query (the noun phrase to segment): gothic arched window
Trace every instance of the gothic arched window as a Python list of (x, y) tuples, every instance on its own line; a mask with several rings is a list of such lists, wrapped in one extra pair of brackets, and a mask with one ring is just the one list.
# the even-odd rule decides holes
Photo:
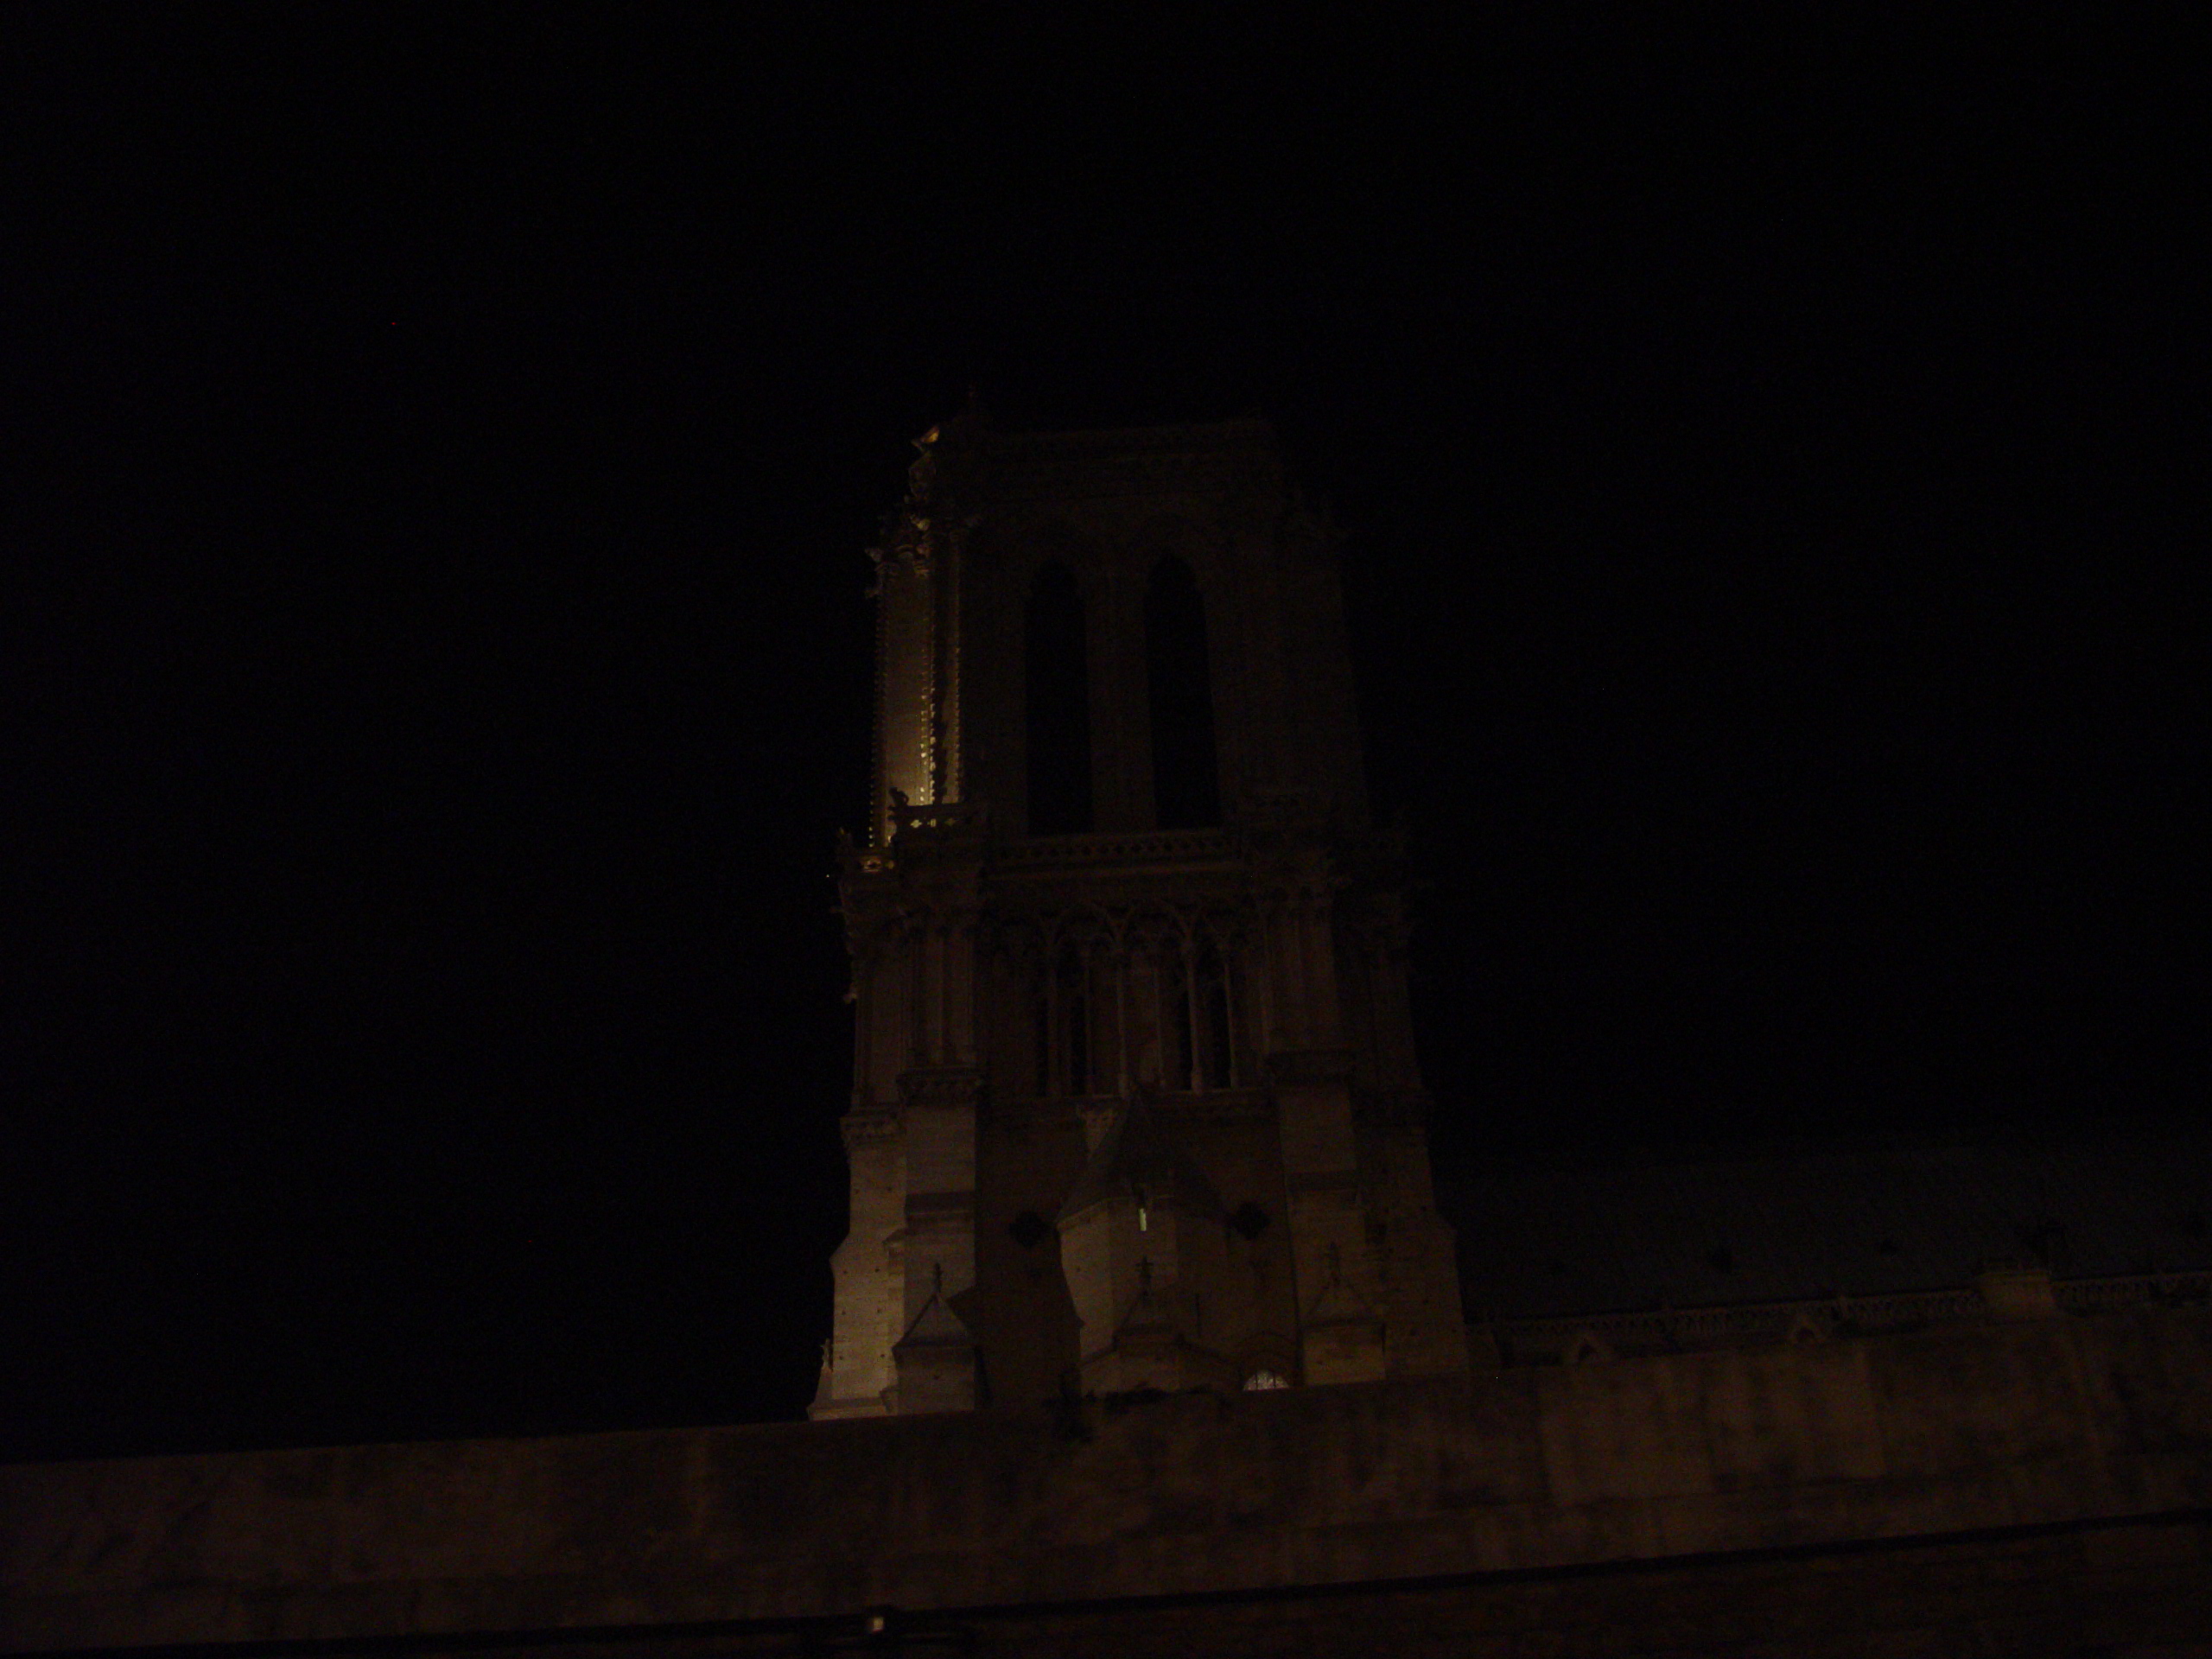
[(1196, 975), (1194, 1050), (1201, 1067), (1202, 1086), (1212, 1088), (1235, 1087), (1236, 1080), (1229, 969), (1225, 959), (1212, 939), (1201, 938), (1193, 958)]
[(1058, 1092), (1071, 1096), (1086, 1096), (1097, 1091), (1098, 1079), (1094, 1076), (1090, 955), (1079, 944), (1070, 942), (1061, 945), (1054, 963), (1052, 1020), (1058, 1028), (1053, 1034), (1058, 1073)]
[(1080, 833), (1093, 829), (1092, 777), (1086, 628), (1083, 601), (1073, 575), (1065, 565), (1053, 561), (1039, 569), (1028, 601), (1025, 639), (1027, 801), (1030, 833), (1036, 835)]
[(1157, 993), (1156, 1028), (1159, 1039), (1157, 1059), (1160, 1083), (1169, 1090), (1200, 1092), (1234, 1086), (1226, 967), (1211, 939), (1202, 937), (1166, 941), (1153, 954), (1152, 982)]
[(1172, 555), (1160, 560), (1152, 571), (1144, 605), (1156, 826), (1163, 829), (1210, 826), (1220, 823), (1221, 810), (1206, 626), (1202, 599), (1189, 564)]

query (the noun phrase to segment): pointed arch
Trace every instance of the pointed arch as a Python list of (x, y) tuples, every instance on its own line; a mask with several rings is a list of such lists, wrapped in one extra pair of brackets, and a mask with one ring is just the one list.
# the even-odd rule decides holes
[(1190, 565), (1172, 553), (1160, 559), (1151, 572), (1144, 603), (1146, 648), (1156, 826), (1162, 829), (1207, 827), (1221, 823), (1220, 793), (1207, 631), (1203, 600)]
[(1084, 1096), (1101, 1092), (1097, 1065), (1093, 952), (1084, 941), (1071, 938), (1061, 941), (1052, 963), (1052, 1045), (1053, 1093), (1068, 1096)]
[(1027, 602), (1025, 633), (1025, 697), (1028, 821), (1032, 835), (1084, 833), (1094, 828), (1087, 626), (1083, 597), (1072, 571), (1056, 559), (1039, 569)]

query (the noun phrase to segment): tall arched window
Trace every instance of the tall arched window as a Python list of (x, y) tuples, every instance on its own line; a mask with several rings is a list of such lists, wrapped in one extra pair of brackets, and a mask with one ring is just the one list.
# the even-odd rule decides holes
[(1205, 1088), (1231, 1088), (1237, 1084), (1228, 963), (1212, 939), (1201, 938), (1196, 953), (1196, 1027), (1194, 1043)]
[(1094, 828), (1086, 628), (1083, 602), (1073, 574), (1056, 561), (1039, 569), (1028, 602), (1026, 623), (1027, 771), (1029, 829), (1033, 835), (1081, 833)]
[(1161, 559), (1152, 571), (1144, 606), (1156, 824), (1162, 829), (1207, 826), (1220, 823), (1221, 810), (1206, 629), (1203, 602), (1189, 565), (1171, 555)]
[(1077, 943), (1063, 944), (1055, 963), (1055, 1014), (1059, 1029), (1056, 1037), (1059, 1091), (1069, 1096), (1086, 1096), (1097, 1091), (1098, 1080), (1094, 1074), (1090, 961), (1087, 951)]
[(1202, 931), (1192, 938), (1166, 941), (1158, 950), (1155, 982), (1159, 994), (1157, 1019), (1161, 1084), (1167, 1090), (1199, 1092), (1236, 1087), (1228, 970), (1215, 940)]

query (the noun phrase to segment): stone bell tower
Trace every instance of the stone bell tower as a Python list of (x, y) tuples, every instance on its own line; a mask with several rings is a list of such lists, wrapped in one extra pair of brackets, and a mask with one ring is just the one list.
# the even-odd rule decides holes
[(835, 1255), (836, 1307), (815, 1417), (1033, 1406), (1066, 1390), (1294, 1386), (1461, 1371), (1468, 1363), (1450, 1231), (1434, 1212), (1405, 983), (1403, 881), (1392, 843), (1369, 823), (1331, 538), (1288, 489), (1269, 429), (1257, 422), (1120, 432), (1002, 435), (967, 416), (926, 434), (876, 569), (877, 693), (873, 798), (867, 841), (842, 849), (841, 887), (856, 1014), (854, 1096), (842, 1125), (852, 1177), (849, 1235)]

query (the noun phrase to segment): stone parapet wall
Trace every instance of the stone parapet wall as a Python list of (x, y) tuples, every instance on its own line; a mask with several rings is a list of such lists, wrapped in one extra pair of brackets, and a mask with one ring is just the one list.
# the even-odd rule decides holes
[[(1484, 1327), (1503, 1363), (1571, 1363), (1586, 1338), (1593, 1339), (1614, 1357), (1910, 1330), (1999, 1314), (2111, 1313), (2133, 1306), (2212, 1306), (2212, 1271), (2196, 1270), (2069, 1280), (2034, 1269), (1986, 1272), (1979, 1283), (1923, 1291), (1608, 1313), (1557, 1317), (1496, 1319)], [(2027, 1305), (2016, 1310), (2006, 1304), (2024, 1295)]]
[[(1281, 1594), (1573, 1573), (1943, 1546), (1943, 1539), (2116, 1528), (2212, 1510), (2212, 1313), (2145, 1309), (2126, 1313), (1963, 1326), (1755, 1352), (1713, 1351), (1437, 1381), (1090, 1403), (1065, 1416), (988, 1414), (499, 1441), (391, 1445), (0, 1469), (0, 1645), (10, 1650), (607, 1630), (650, 1633), (717, 1621), (848, 1619), (884, 1604), (926, 1618), (1223, 1595), (1259, 1606)], [(2167, 1545), (2201, 1562), (2201, 1526)]]

